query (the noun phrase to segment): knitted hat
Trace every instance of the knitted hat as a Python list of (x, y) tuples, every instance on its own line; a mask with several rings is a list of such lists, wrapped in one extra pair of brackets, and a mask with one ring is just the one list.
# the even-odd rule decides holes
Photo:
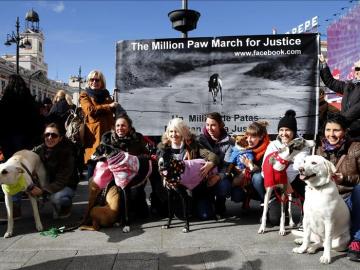
[(296, 116), (296, 112), (293, 110), (287, 110), (284, 117), (280, 119), (278, 126), (278, 132), (280, 128), (285, 127), (291, 129), (294, 133), (295, 135), (297, 132), (297, 122), (295, 116)]

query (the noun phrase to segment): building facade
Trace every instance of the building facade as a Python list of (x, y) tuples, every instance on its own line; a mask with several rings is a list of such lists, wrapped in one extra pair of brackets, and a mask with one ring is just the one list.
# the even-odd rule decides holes
[[(25, 21), (26, 21), (25, 31), (20, 34), (23, 44), (27, 44), (27, 46), (19, 46), (19, 73), (25, 80), (32, 94), (38, 102), (48, 98), (52, 99), (54, 97), (58, 90), (64, 90), (69, 94), (73, 96), (78, 92), (78, 88), (62, 82), (49, 79), (48, 76), (48, 66), (45, 61), (44, 46), (44, 35), (42, 31), (40, 31), (39, 24), (40, 19), (38, 15), (33, 9), (26, 13)], [(2, 56), (0, 59), (0, 97), (2, 96), (4, 89), (7, 84), (10, 75), (16, 73), (16, 55), (7, 55)]]

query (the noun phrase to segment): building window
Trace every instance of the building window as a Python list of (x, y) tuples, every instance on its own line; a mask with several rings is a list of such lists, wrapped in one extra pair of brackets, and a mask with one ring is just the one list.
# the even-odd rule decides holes
[(43, 42), (39, 41), (39, 52), (42, 52), (42, 43)]

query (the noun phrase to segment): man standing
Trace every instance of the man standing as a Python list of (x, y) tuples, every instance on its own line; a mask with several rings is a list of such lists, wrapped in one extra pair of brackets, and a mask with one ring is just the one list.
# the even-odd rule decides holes
[(319, 55), (320, 65), (320, 75), (325, 85), (332, 90), (343, 95), (341, 107), (341, 114), (345, 117), (348, 122), (349, 126), (349, 135), (352, 137), (356, 137), (360, 136), (360, 66), (355, 66), (354, 74), (354, 78), (350, 81), (342, 81), (334, 79), (327, 64), (323, 55)]

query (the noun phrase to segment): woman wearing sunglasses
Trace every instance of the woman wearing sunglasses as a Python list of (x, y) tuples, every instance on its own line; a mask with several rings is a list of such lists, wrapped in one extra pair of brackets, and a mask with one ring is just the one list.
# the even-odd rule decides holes
[(74, 197), (76, 188), (79, 181), (78, 175), (75, 166), (75, 157), (74, 146), (64, 135), (64, 129), (60, 127), (57, 123), (51, 123), (46, 126), (44, 133), (44, 143), (34, 148), (33, 151), (39, 155), (45, 167), (47, 175), (47, 180), (48, 184), (42, 188), (34, 186), (30, 192), (33, 196), (48, 195), (50, 196), (50, 200), (54, 208), (53, 215), (54, 219), (70, 217), (71, 213), (72, 199)]
[(95, 166), (95, 163), (90, 158), (100, 143), (101, 137), (104, 133), (111, 130), (114, 125), (114, 118), (113, 114), (117, 105), (117, 103), (113, 101), (106, 87), (106, 82), (103, 73), (97, 70), (92, 70), (87, 77), (87, 84), (88, 88), (84, 91), (80, 93), (80, 104), (84, 114), (86, 127), (84, 137), (84, 149), (85, 147), (84, 161), (88, 168), (88, 178), (92, 177)]

